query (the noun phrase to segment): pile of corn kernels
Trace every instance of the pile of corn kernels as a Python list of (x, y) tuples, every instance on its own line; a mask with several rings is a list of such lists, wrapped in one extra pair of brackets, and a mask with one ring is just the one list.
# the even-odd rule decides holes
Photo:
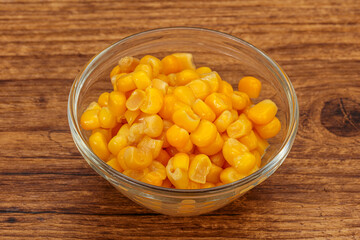
[(122, 58), (110, 74), (113, 91), (101, 93), (97, 102), (92, 102), (81, 116), (80, 123), (83, 129), (92, 131), (89, 141), (90, 146), (94, 153), (114, 169), (130, 177), (146, 183), (158, 186), (181, 189), (197, 189), (214, 187), (233, 182), (245, 177), (258, 170), (261, 165), (261, 159), (269, 145), (266, 139), (273, 137), (281, 130), (281, 124), (276, 115), (278, 106), (272, 101), (267, 99), (253, 105), (252, 100), (260, 96), (261, 82), (256, 78), (247, 76), (240, 79), (237, 91), (227, 82), (222, 80), (218, 73), (207, 67), (195, 67), (191, 53), (175, 53), (165, 57), (161, 60), (149, 54), (140, 59), (129, 57)]

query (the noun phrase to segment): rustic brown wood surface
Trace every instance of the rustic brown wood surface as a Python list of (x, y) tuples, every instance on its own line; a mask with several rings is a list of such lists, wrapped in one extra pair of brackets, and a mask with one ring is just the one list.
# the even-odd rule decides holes
[[(356, 0), (282, 1), (162, 1), (110, 1), (106, 0), (22, 1), (0, 0), (0, 239), (207, 239), (237, 238), (250, 239), (360, 239), (360, 2)], [(128, 35), (148, 29), (170, 26), (190, 26), (210, 28), (238, 36), (261, 48), (279, 63), (289, 75), (297, 92), (300, 108), (300, 123), (297, 137), (289, 157), (273, 176), (235, 202), (217, 211), (198, 217), (177, 218), (157, 214), (132, 202), (118, 192), (87, 165), (76, 148), (69, 131), (66, 114), (68, 92), (74, 78), (85, 63), (95, 54), (110, 44)]]

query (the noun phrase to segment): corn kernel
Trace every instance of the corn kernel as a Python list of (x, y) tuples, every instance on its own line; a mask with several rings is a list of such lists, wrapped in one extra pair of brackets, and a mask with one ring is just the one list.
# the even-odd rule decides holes
[(220, 177), (222, 183), (226, 184), (234, 182), (241, 179), (245, 177), (245, 175), (238, 173), (234, 167), (228, 167), (221, 172)]
[(242, 92), (244, 92), (251, 98), (256, 98), (259, 96), (261, 89), (261, 82), (257, 79), (253, 77), (251, 77), (247, 76), (249, 77), (244, 77), (241, 79), (240, 80), (238, 84), (238, 90)]
[(261, 138), (255, 130), (254, 133), (257, 139), (258, 146), (256, 150), (258, 151), (261, 156), (263, 156), (264, 155), (266, 150), (269, 146), (269, 144), (266, 140)]
[(225, 141), (223, 147), (222, 152), (225, 159), (231, 166), (234, 166), (236, 162), (235, 161), (236, 157), (245, 153), (249, 151), (247, 147), (243, 144), (241, 143), (237, 140), (233, 138), (229, 138), (229, 139)]
[(120, 165), (116, 158), (114, 158), (110, 159), (107, 163), (110, 167), (111, 165), (111, 167), (119, 172), (123, 172), (123, 170)]
[(219, 182), (220, 182), (220, 175), (223, 170), (222, 168), (214, 164), (212, 164), (209, 172), (207, 176), (206, 177), (206, 182), (212, 183), (215, 184)]
[(99, 158), (105, 161), (110, 155), (110, 153), (107, 147), (107, 142), (105, 137), (102, 133), (98, 132), (96, 132), (90, 136), (89, 139), (89, 143), (92, 150)]
[(138, 143), (142, 138), (144, 134), (145, 126), (145, 124), (143, 123), (134, 123), (129, 129), (128, 141), (131, 143)]
[(250, 152), (255, 156), (256, 161), (256, 165), (259, 169), (261, 165), (261, 156), (259, 152), (260, 151), (255, 150)]
[(174, 111), (174, 105), (177, 100), (174, 95), (170, 94), (168, 94), (164, 96), (162, 109), (159, 111), (159, 115), (164, 119), (168, 120), (172, 120), (172, 116)]
[(168, 89), (168, 83), (160, 79), (156, 78), (155, 77), (152, 81), (152, 87), (160, 90), (163, 94), (164, 96), (167, 93)]
[(109, 151), (114, 155), (117, 156), (121, 149), (127, 146), (128, 145), (128, 141), (126, 136), (118, 135), (116, 135), (109, 141), (108, 146)]
[(185, 171), (179, 168), (175, 168), (173, 165), (173, 162), (174, 158), (171, 158), (168, 163), (166, 167), (166, 170), (167, 176), (170, 181), (176, 188), (181, 189), (185, 189), (187, 188), (189, 183), (189, 179), (187, 171)]
[(219, 116), (214, 122), (214, 123), (217, 128), (217, 129), (220, 133), (225, 132), (229, 125), (234, 121), (234, 117), (231, 111), (228, 110), (224, 110)]
[(181, 148), (184, 147), (187, 143), (189, 139), (189, 134), (185, 129), (181, 128), (175, 124), (169, 128), (166, 133), (167, 140), (169, 143), (171, 145), (177, 148)]
[(221, 93), (222, 93), (230, 97), (231, 97), (234, 91), (232, 85), (225, 81), (220, 81), (219, 83), (219, 87), (218, 92)]
[(192, 54), (188, 53), (175, 53), (171, 55), (174, 56), (175, 56), (179, 62), (181, 67), (181, 70), (188, 69), (196, 70), (196, 67), (193, 61), (193, 57)]
[(153, 77), (153, 72), (152, 68), (150, 64), (142, 64), (142, 63), (138, 65), (137, 66), (134, 71), (134, 73), (138, 71), (144, 71), (149, 78), (152, 79)]
[(162, 92), (158, 89), (154, 88), (149, 88), (147, 89), (146, 90), (146, 95), (145, 100), (140, 107), (141, 111), (148, 114), (154, 114), (158, 113), (161, 109), (163, 105), (163, 96)]
[(231, 96), (232, 104), (232, 105), (235, 110), (242, 110), (246, 108), (249, 104), (250, 102), (250, 100), (249, 96), (245, 93), (237, 91), (234, 91)]
[(185, 85), (187, 84), (193, 80), (197, 79), (201, 76), (198, 74), (193, 70), (189, 69), (186, 69), (178, 73), (176, 73), (176, 85), (179, 86)]
[(90, 110), (97, 110), (95, 109), (100, 110), (101, 110), (101, 106), (96, 102), (91, 102), (85, 110), (85, 111)]
[(267, 124), (268, 123), (273, 120), (277, 112), (277, 108), (276, 104), (272, 101), (268, 99), (267, 99), (257, 103), (254, 107), (250, 108), (247, 115), (250, 120), (256, 124), (261, 125)]
[(166, 174), (166, 170), (165, 166), (160, 162), (155, 160), (149, 165), (148, 170), (149, 168), (150, 172), (157, 172), (162, 180), (164, 180), (165, 179), (167, 175)]
[(222, 152), (218, 152), (217, 154), (210, 156), (209, 157), (213, 165), (215, 165), (221, 168), (222, 168), (225, 162), (225, 159)]
[(153, 139), (148, 136), (146, 136), (142, 138), (142, 140), (137, 144), (138, 149), (145, 151), (143, 152), (151, 153), (153, 158), (156, 159), (159, 155), (163, 145), (163, 141), (161, 140)]
[(152, 68), (153, 73), (153, 77), (157, 77), (161, 71), (162, 69), (162, 63), (159, 59), (155, 57), (150, 55), (145, 55), (140, 61), (141, 64), (149, 64)]
[(196, 71), (199, 75), (202, 74), (210, 73), (213, 71), (208, 67), (200, 67), (196, 69)]
[(170, 158), (170, 155), (163, 149), (161, 149), (157, 158), (155, 159), (164, 165), (165, 166), (166, 166)]
[(225, 132), (221, 134), (222, 137), (224, 141), (225, 141), (230, 138), (227, 134), (226, 132)]
[(218, 116), (223, 112), (223, 111), (232, 109), (232, 105), (231, 98), (221, 93), (212, 93), (205, 99), (205, 103), (213, 110), (217, 117)]
[(215, 125), (209, 121), (202, 119), (197, 129), (193, 132), (191, 133), (190, 138), (193, 143), (194, 144), (199, 147), (205, 147), (209, 145), (216, 139), (217, 133), (218, 133)]
[(148, 173), (140, 179), (143, 182), (152, 185), (158, 186), (162, 186), (163, 180), (159, 173), (154, 171), (152, 171)]
[[(176, 74), (172, 73), (167, 76), (168, 78), (168, 82), (169, 86), (173, 87), (176, 86)], [(168, 91), (172, 89), (170, 88), (169, 88)]]
[(212, 93), (213, 92), (217, 92), (219, 88), (220, 80), (217, 73), (213, 71), (213, 72), (202, 74), (200, 80), (202, 80), (208, 83), (210, 87)]
[(104, 107), (108, 105), (108, 102), (110, 93), (109, 92), (105, 92), (101, 94), (98, 99), (98, 104), (102, 107)]
[(185, 171), (188, 171), (189, 167), (189, 162), (190, 164), (189, 157), (186, 153), (178, 153), (173, 156), (173, 166), (175, 169), (177, 168), (181, 169)]
[(120, 66), (118, 65), (116, 65), (112, 70), (110, 74), (110, 78), (111, 78), (116, 75), (120, 73)]
[(156, 113), (155, 115), (151, 115), (146, 117), (144, 117), (143, 121), (145, 124), (145, 126), (144, 133), (150, 137), (156, 138), (156, 137), (160, 136), (163, 130), (163, 121)]
[(92, 130), (92, 133), (90, 134), (94, 134), (95, 132), (99, 132), (104, 135), (107, 142), (111, 140), (112, 137), (110, 129), (97, 128), (97, 129)]
[(234, 138), (239, 138), (241, 137), (249, 134), (252, 128), (252, 124), (250, 120), (247, 118), (245, 114), (241, 114), (239, 117), (235, 122), (231, 123), (227, 129), (227, 133), (229, 137)]
[(112, 113), (108, 107), (103, 107), (98, 114), (99, 121), (102, 128), (111, 128), (115, 127), (117, 122), (115, 117)]
[(202, 119), (208, 120), (208, 121), (212, 122), (215, 120), (216, 116), (214, 112), (203, 100), (199, 99), (197, 99), (192, 106), (193, 111)]
[(131, 178), (138, 180), (140, 180), (149, 173), (149, 169), (147, 168), (139, 170), (128, 169), (123, 171), (123, 174)]
[(194, 147), (194, 146), (190, 139), (189, 139), (187, 143), (184, 145), (186, 146), (180, 147), (175, 148), (179, 151), (177, 152), (186, 153), (191, 153), (193, 151)]
[(134, 84), (135, 84), (137, 88), (142, 90), (147, 88), (147, 87), (151, 85), (151, 81), (146, 72), (141, 70), (134, 72), (132, 76), (133, 78)]
[(250, 152), (246, 152), (244, 153), (239, 155), (234, 158), (234, 165), (233, 165), (236, 169), (238, 173), (246, 175), (248, 175), (252, 169), (253, 169), (256, 164), (256, 160), (255, 156), (251, 153)]
[(191, 89), (194, 94), (195, 97), (204, 100), (211, 92), (211, 90), (209, 84), (205, 81), (199, 80), (201, 79), (197, 79), (190, 82), (185, 86), (187, 86)]
[(216, 138), (210, 145), (203, 147), (198, 147), (199, 152), (208, 155), (213, 155), (221, 151), (224, 143), (224, 141), (219, 133), (218, 132)]
[(136, 67), (139, 63), (139, 59), (132, 57), (127, 56), (122, 58), (119, 61), (119, 67), (120, 73), (128, 73), (134, 71)]
[(190, 109), (183, 108), (176, 111), (174, 113), (172, 117), (174, 123), (183, 128), (189, 132), (193, 132), (198, 126), (200, 122), (200, 117), (198, 116)]
[(256, 130), (263, 139), (266, 139), (271, 138), (277, 135), (279, 132), (281, 128), (281, 124), (278, 118), (274, 116), (273, 120), (268, 123), (264, 125), (255, 125), (255, 128)]
[(132, 125), (136, 119), (139, 115), (140, 114), (140, 110), (130, 111), (132, 110), (127, 110), (124, 114), (126, 120), (129, 125)]
[(87, 130), (91, 130), (101, 127), (100, 122), (98, 114), (99, 114), (100, 110), (96, 109), (92, 109), (90, 110), (86, 110), (82, 115), (80, 120), (80, 124), (83, 129)]
[(169, 83), (169, 81), (168, 77), (164, 74), (159, 74), (157, 77), (157, 79), (159, 79), (167, 83)]
[(195, 182), (204, 184), (206, 182), (206, 178), (210, 171), (212, 165), (210, 160), (209, 157), (203, 154), (198, 154), (200, 155), (196, 155), (194, 159), (191, 161), (188, 172), (189, 178), (191, 180)]
[(117, 78), (116, 80), (116, 84), (118, 91), (125, 92), (127, 92), (136, 89), (136, 86), (133, 79), (133, 73), (129, 73), (129, 74), (122, 75)]
[(251, 151), (257, 148), (258, 145), (256, 136), (255, 135), (253, 131), (250, 131), (250, 133), (240, 138), (239, 141), (248, 147), (249, 151)]
[(151, 153), (143, 151), (133, 146), (128, 146), (124, 148), (124, 151), (120, 151), (118, 155), (123, 154), (122, 157), (125, 164), (129, 169), (138, 170), (140, 170), (146, 168), (151, 164), (152, 160), (152, 158)]
[(178, 86), (180, 87), (176, 87), (173, 94), (178, 100), (190, 106), (194, 103), (196, 99), (194, 94), (192, 90), (189, 87), (185, 86)]
[(108, 107), (114, 116), (120, 116), (124, 114), (126, 110), (126, 98), (124, 94), (125, 93), (114, 91), (110, 93), (109, 98)]
[(161, 60), (162, 66), (162, 70), (161, 72), (166, 75), (173, 73), (176, 73), (181, 71), (181, 64), (179, 60), (174, 56), (173, 55), (169, 55), (165, 57)]
[(187, 189), (200, 189), (202, 185), (202, 184), (189, 180), (188, 186)]
[(130, 126), (129, 124), (125, 124), (121, 126), (118, 131), (116, 135), (123, 136), (125, 136), (127, 139), (130, 134)]

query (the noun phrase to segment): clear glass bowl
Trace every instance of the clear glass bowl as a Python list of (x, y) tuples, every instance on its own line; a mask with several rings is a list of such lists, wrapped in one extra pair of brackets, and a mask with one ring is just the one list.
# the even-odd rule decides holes
[[(236, 199), (268, 178), (282, 164), (289, 152), (294, 141), (298, 125), (298, 104), (295, 92), (289, 79), (279, 65), (265, 54), (250, 44), (233, 36), (212, 30), (180, 27), (157, 29), (139, 33), (120, 40), (104, 50), (91, 59), (76, 78), (70, 91), (68, 103), (68, 119), (74, 142), (88, 164), (99, 174), (108, 181), (123, 194), (135, 202), (159, 213), (180, 216), (186, 216), (203, 214), (220, 208)], [(91, 150), (88, 143), (89, 132), (82, 130), (79, 124), (79, 120), (84, 110), (91, 101), (96, 101), (99, 94), (112, 88), (109, 77), (109, 73), (121, 57), (128, 56), (141, 57), (148, 54), (161, 58), (175, 52), (187, 52), (192, 53), (197, 67), (207, 66), (219, 73), (223, 80), (229, 81), (235, 89), (240, 78), (246, 75), (255, 76), (261, 80), (263, 87), (260, 97), (256, 101), (266, 98), (272, 99), (277, 105), (279, 109), (277, 115), (282, 124), (281, 132), (274, 138), (270, 140), (270, 146), (263, 158), (261, 169), (247, 177), (233, 183), (213, 188), (193, 190), (186, 190), (163, 188), (147, 184), (128, 177), (113, 169), (95, 155)]]

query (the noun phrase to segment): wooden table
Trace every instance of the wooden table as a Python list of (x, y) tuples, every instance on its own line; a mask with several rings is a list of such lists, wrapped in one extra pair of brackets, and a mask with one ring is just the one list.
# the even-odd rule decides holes
[[(210, 0), (194, 2), (186, 1), (109, 1), (105, 0), (79, 1), (70, 0), (58, 1), (4, 1), (0, 1), (0, 239), (155, 239), (215, 239), (228, 238), (261, 239), (360, 239), (360, 3), (356, 0), (330, 1), (218, 1)], [(132, 202), (118, 192), (87, 165), (74, 145), (68, 126), (66, 112), (68, 92), (74, 78), (85, 63), (95, 54), (110, 44), (128, 35), (148, 29), (178, 25), (211, 28), (237, 36), (261, 48), (279, 63), (289, 75), (297, 92), (300, 108), (300, 123), (297, 137), (289, 157), (273, 176), (238, 200), (220, 210), (198, 217), (178, 218), (160, 215), (143, 208)]]

